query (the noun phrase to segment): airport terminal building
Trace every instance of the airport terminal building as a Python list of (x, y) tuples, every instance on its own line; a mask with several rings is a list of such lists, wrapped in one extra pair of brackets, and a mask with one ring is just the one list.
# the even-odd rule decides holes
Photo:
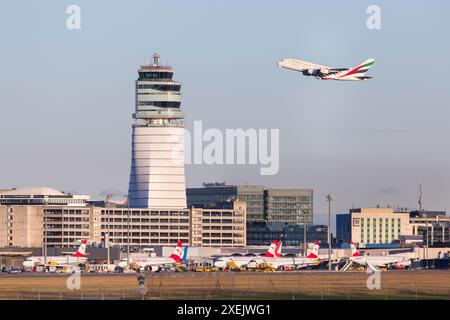
[(51, 188), (19, 188), (0, 192), (0, 247), (42, 247), (46, 240), (48, 247), (68, 247), (77, 246), (83, 239), (87, 239), (91, 243), (101, 245), (109, 233), (109, 242), (111, 246), (124, 246), (129, 242), (131, 246), (141, 247), (156, 246), (164, 246), (174, 244), (181, 239), (186, 245), (195, 246), (204, 246), (239, 247), (246, 246), (246, 202), (235, 202), (233, 208), (223, 209), (210, 209), (128, 208), (108, 204), (103, 207), (94, 206), (90, 202), (88, 196), (81, 196), (66, 194)]

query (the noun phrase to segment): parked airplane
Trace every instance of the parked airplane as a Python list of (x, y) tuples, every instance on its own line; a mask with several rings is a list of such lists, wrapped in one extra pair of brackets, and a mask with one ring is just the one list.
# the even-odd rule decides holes
[[(176, 247), (170, 257), (130, 257), (130, 261), (129, 261), (132, 266), (136, 266), (140, 268), (148, 268), (155, 272), (160, 270), (162, 266), (169, 265), (174, 265), (183, 261), (183, 256), (188, 252), (186, 247), (184, 253), (182, 247), (182, 242), (181, 240), (177, 243)], [(127, 268), (127, 258), (124, 258), (116, 265), (122, 268)]]
[(43, 256), (33, 256), (25, 259), (22, 265), (26, 268), (31, 268), (37, 265), (42, 265), (46, 260), (46, 264), (49, 265), (66, 264), (83, 263), (87, 261), (86, 252), (86, 248), (87, 240), (83, 240), (77, 252), (73, 253), (72, 255), (60, 256), (47, 256), (47, 259)]
[(284, 59), (278, 62), (278, 66), (283, 68), (300, 72), (306, 76), (313, 76), (318, 79), (325, 80), (354, 81), (367, 80), (372, 78), (365, 76), (366, 72), (374, 65), (375, 59), (370, 58), (361, 64), (354, 68), (340, 68), (330, 67), (305, 61), (293, 59)]
[(411, 265), (411, 261), (409, 257), (400, 255), (391, 255), (387, 256), (379, 255), (378, 256), (372, 255), (361, 255), (356, 248), (355, 244), (352, 242), (350, 242), (351, 249), (352, 251), (352, 255), (349, 260), (360, 265), (364, 265), (376, 271), (376, 267), (384, 267), (388, 268), (390, 267), (394, 267), (398, 269), (406, 269)]
[(320, 241), (316, 241), (312, 250), (307, 256), (298, 257), (256, 257), (249, 261), (249, 263), (245, 266), (249, 269), (259, 268), (264, 265), (275, 269), (281, 269), (285, 270), (306, 268), (310, 266), (319, 264), (321, 262), (318, 258), (318, 252), (320, 244)]
[[(230, 264), (234, 264), (236, 267), (241, 268), (249, 263), (256, 256), (226, 256), (218, 258), (214, 263), (215, 268), (226, 269)], [(274, 240), (269, 247), (264, 256), (267, 257), (277, 257), (281, 256), (281, 241), (277, 246), (277, 242)]]

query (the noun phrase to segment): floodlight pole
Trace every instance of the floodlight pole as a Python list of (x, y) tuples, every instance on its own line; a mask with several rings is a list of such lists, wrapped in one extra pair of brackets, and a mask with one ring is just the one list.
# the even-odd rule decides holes
[(47, 205), (47, 201), (48, 200), (44, 199), (43, 213), (44, 227), (44, 245), (43, 249), (44, 261), (44, 272), (46, 271), (47, 259), (47, 220), (46, 213)]
[(109, 240), (110, 234), (110, 216), (109, 203), (110, 199), (112, 196), (111, 194), (107, 194), (106, 197), (107, 218), (107, 233), (105, 239), (105, 243), (107, 247), (107, 263), (109, 266), (110, 262), (110, 238)]
[(328, 268), (330, 272), (332, 269), (332, 263), (331, 258), (332, 252), (332, 248), (331, 241), (332, 243), (331, 236), (331, 203), (332, 199), (331, 194), (328, 194), (326, 197), (328, 204), (328, 262)]
[(127, 201), (127, 266), (129, 269), (130, 265), (130, 205), (129, 201), (130, 199), (129, 194), (126, 195)]
[(303, 248), (303, 255), (306, 256), (307, 254), (307, 234), (306, 227), (307, 229), (306, 219), (306, 215), (304, 210), (303, 213)]

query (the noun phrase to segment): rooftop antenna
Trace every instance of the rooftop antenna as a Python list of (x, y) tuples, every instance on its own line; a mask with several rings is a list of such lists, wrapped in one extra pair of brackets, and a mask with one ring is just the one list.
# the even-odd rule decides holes
[(153, 65), (154, 67), (158, 67), (160, 64), (160, 54), (158, 53), (154, 53), (152, 57), (153, 59)]
[(418, 201), (419, 207), (419, 212), (423, 212), (423, 195), (421, 185), (420, 183), (419, 188), (419, 197)]

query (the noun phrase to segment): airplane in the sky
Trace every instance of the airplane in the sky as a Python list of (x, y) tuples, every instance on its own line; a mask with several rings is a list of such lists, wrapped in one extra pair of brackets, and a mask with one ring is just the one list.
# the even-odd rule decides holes
[(22, 265), (26, 268), (32, 268), (37, 265), (44, 264), (45, 261), (47, 265), (64, 264), (68, 264), (83, 263), (87, 261), (86, 250), (87, 240), (83, 240), (77, 252), (70, 255), (62, 256), (33, 256), (25, 259)]
[[(225, 256), (218, 258), (214, 263), (214, 267), (222, 269), (227, 269), (230, 264), (234, 264), (236, 267), (241, 268), (248, 264), (251, 260), (256, 257), (253, 255), (245, 256)], [(281, 257), (281, 240), (278, 244), (274, 239), (266, 252), (263, 256), (268, 258), (277, 257)]]
[(364, 265), (374, 270), (378, 267), (383, 267), (387, 268), (392, 267), (399, 269), (406, 269), (411, 265), (411, 261), (409, 257), (405, 255), (390, 255), (386, 256), (380, 255), (374, 256), (376, 255), (361, 255), (356, 248), (355, 244), (352, 242), (350, 242), (352, 252), (352, 256), (348, 259), (351, 261), (360, 265)]
[(265, 265), (277, 269), (289, 270), (294, 269), (300, 269), (315, 265), (319, 265), (320, 261), (318, 257), (318, 252), (320, 244), (320, 241), (316, 241), (312, 250), (307, 256), (287, 257), (288, 256), (280, 257), (282, 256), (269, 257), (271, 256), (257, 257), (254, 258), (245, 266), (249, 269), (259, 268), (260, 266)]
[(293, 59), (284, 59), (278, 62), (278, 66), (283, 68), (300, 72), (306, 76), (313, 76), (318, 79), (325, 80), (354, 81), (358, 81), (371, 79), (371, 77), (365, 76), (366, 72), (374, 65), (375, 59), (369, 58), (361, 64), (354, 68), (342, 68), (330, 67), (305, 61)]
[[(132, 266), (134, 266), (145, 269), (151, 269), (151, 271), (155, 272), (160, 270), (162, 266), (171, 265), (175, 265), (181, 263), (185, 257), (187, 253), (187, 248), (184, 252), (182, 246), (182, 242), (181, 240), (177, 243), (176, 247), (170, 257), (130, 257), (129, 261)], [(124, 258), (116, 265), (122, 268), (127, 267), (127, 258)]]

